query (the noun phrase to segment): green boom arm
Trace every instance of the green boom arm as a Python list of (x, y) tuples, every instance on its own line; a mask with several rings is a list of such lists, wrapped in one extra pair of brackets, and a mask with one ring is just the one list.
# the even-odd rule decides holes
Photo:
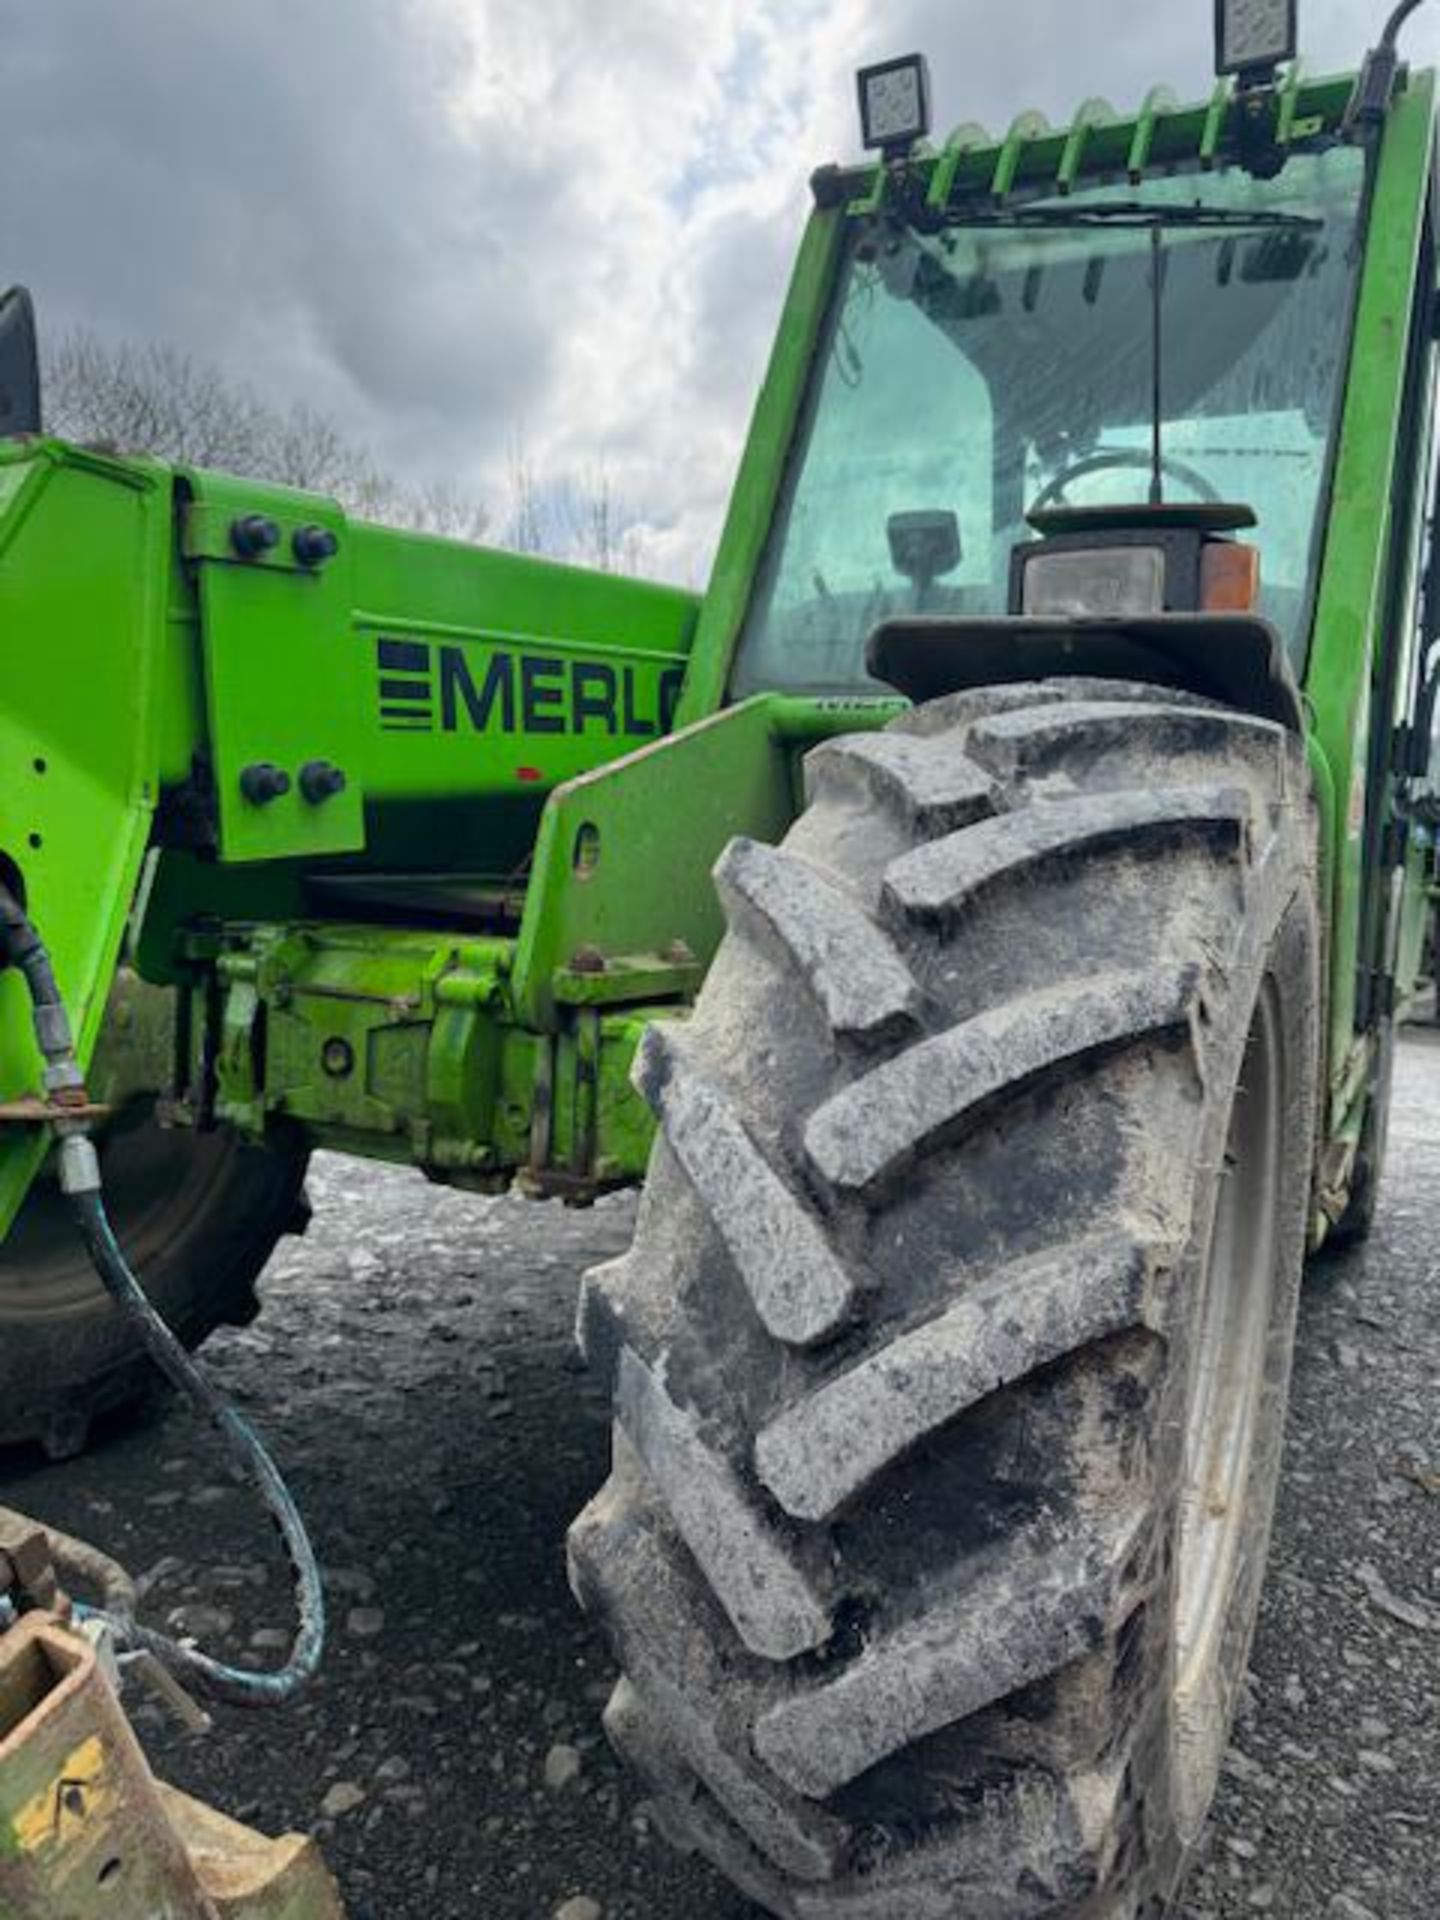
[[(2, 733), (8, 774), (0, 800), (0, 868), (43, 928), (88, 1061), (94, 1048), (148, 847), (158, 851), (146, 898), (221, 922), (323, 909), (348, 887), (380, 874), (409, 894), (412, 919), (490, 918), (505, 928), (505, 895), (524, 896), (523, 871), (547, 795), (563, 782), (669, 730), (697, 604), (683, 592), (352, 524), (324, 500), (41, 441), (0, 447), (0, 610), (8, 640)], [(39, 1066), (18, 981), (0, 980), (0, 1097), (11, 1103), (37, 1091)], [(9, 1223), (43, 1151), (41, 1131), (12, 1118), (0, 1139), (0, 1226)], [(159, 979), (197, 978), (168, 924), (142, 943)], [(428, 889), (435, 912), (413, 911)], [(188, 873), (194, 896), (176, 900)]]
[[(328, 500), (40, 441), (0, 448), (0, 588), (11, 646), (3, 716), (11, 775), (0, 797), (0, 869), (44, 929), (90, 1065), (128, 929), (132, 966), (169, 996), (140, 1021), (132, 979), (96, 1070), (100, 1090), (151, 1088), (177, 1123), (236, 1126), (260, 1139), (277, 1126), (486, 1186), (524, 1170), (535, 1187), (579, 1197), (642, 1172), (651, 1123), (627, 1078), (642, 1018), (684, 1008), (720, 935), (708, 868), (731, 833), (778, 835), (795, 809), (794, 748), (808, 737), (883, 714), (885, 703), (754, 701), (672, 734), (697, 609), (694, 595), (349, 522)], [(0, 980), (0, 1228), (8, 1226), (44, 1153), (45, 1131), (18, 1103), (37, 1094), (40, 1068), (18, 982)]]

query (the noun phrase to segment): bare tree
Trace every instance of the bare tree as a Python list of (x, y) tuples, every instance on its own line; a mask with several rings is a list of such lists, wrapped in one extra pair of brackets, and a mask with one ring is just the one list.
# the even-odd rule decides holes
[[(83, 328), (61, 337), (46, 352), (43, 373), (47, 426), (62, 437), (122, 451), (143, 451), (176, 464), (209, 467), (333, 496), (354, 516), (470, 542), (481, 541), (490, 523), (483, 503), (450, 482), (407, 485), (382, 468), (368, 448), (348, 438), (330, 417), (302, 403), (286, 410), (267, 402), (211, 364), (167, 344), (108, 343)], [(643, 539), (635, 518), (618, 500), (604, 461), (542, 485), (522, 438), (514, 439), (508, 455), (509, 500), (495, 535), (499, 543), (526, 554), (553, 556), (609, 572), (638, 572), (643, 559)]]
[(510, 508), (503, 535), (503, 544), (521, 553), (540, 554), (546, 550), (539, 491), (530, 458), (522, 440), (516, 438), (510, 444), (508, 458), (510, 497)]
[(61, 337), (44, 356), (43, 381), (48, 429), (64, 437), (124, 451), (143, 451), (176, 464), (218, 468), (257, 479), (332, 495), (353, 515), (474, 542), (482, 537), (488, 520), (483, 505), (448, 482), (410, 487), (383, 470), (368, 449), (348, 439), (329, 417), (305, 405), (286, 410), (270, 405), (211, 365), (166, 344), (108, 344), (83, 328)]
[(509, 507), (500, 537), (503, 545), (524, 553), (545, 554), (606, 572), (638, 573), (644, 558), (643, 534), (634, 517), (618, 502), (604, 460), (546, 486), (539, 483), (523, 439), (511, 443), (509, 458)]
[(588, 468), (577, 484), (572, 483), (564, 494), (564, 507), (572, 529), (571, 545), (577, 556), (586, 564), (606, 572), (636, 573), (640, 568), (643, 546), (642, 536), (633, 515), (627, 512), (616, 498), (607, 467), (603, 460)]

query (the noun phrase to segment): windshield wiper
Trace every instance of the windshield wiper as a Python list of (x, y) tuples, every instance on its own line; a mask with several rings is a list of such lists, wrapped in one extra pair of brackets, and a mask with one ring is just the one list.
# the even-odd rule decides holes
[(1020, 207), (946, 214), (944, 224), (947, 228), (1070, 229), (1117, 227), (1141, 230), (1175, 228), (1213, 228), (1252, 231), (1266, 229), (1313, 231), (1323, 229), (1323, 219), (1278, 211), (1231, 209), (1200, 206), (1155, 207), (1136, 201), (1065, 207)]

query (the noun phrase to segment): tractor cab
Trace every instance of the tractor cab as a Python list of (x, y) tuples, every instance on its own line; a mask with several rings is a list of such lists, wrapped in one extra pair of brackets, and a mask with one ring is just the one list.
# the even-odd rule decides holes
[(732, 690), (853, 691), (895, 678), (894, 628), (974, 622), (988, 636), (997, 618), (1141, 620), (1222, 612), (1264, 622), (1297, 679), (1305, 670), (1360, 260), (1367, 153), (1332, 100), (1257, 85), (1254, 129), (1221, 147), (1210, 115), (1180, 112), (1162, 95), (1124, 127), (1098, 102), (1063, 136), (1027, 114), (1004, 143), (964, 127), (937, 157), (890, 142), (872, 208), (858, 216), (847, 176), (818, 176), (818, 192), (850, 203), (821, 342), (737, 652)]

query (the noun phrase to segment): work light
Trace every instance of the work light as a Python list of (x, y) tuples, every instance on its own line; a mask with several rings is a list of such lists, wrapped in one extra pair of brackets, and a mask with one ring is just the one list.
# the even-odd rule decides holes
[(864, 68), (857, 75), (863, 140), (866, 149), (881, 149), (887, 157), (904, 155), (930, 128), (930, 87), (928, 65), (924, 55), (914, 54)]
[(1295, 57), (1298, 44), (1298, 0), (1216, 0), (1216, 72), (1250, 77), (1266, 73)]

